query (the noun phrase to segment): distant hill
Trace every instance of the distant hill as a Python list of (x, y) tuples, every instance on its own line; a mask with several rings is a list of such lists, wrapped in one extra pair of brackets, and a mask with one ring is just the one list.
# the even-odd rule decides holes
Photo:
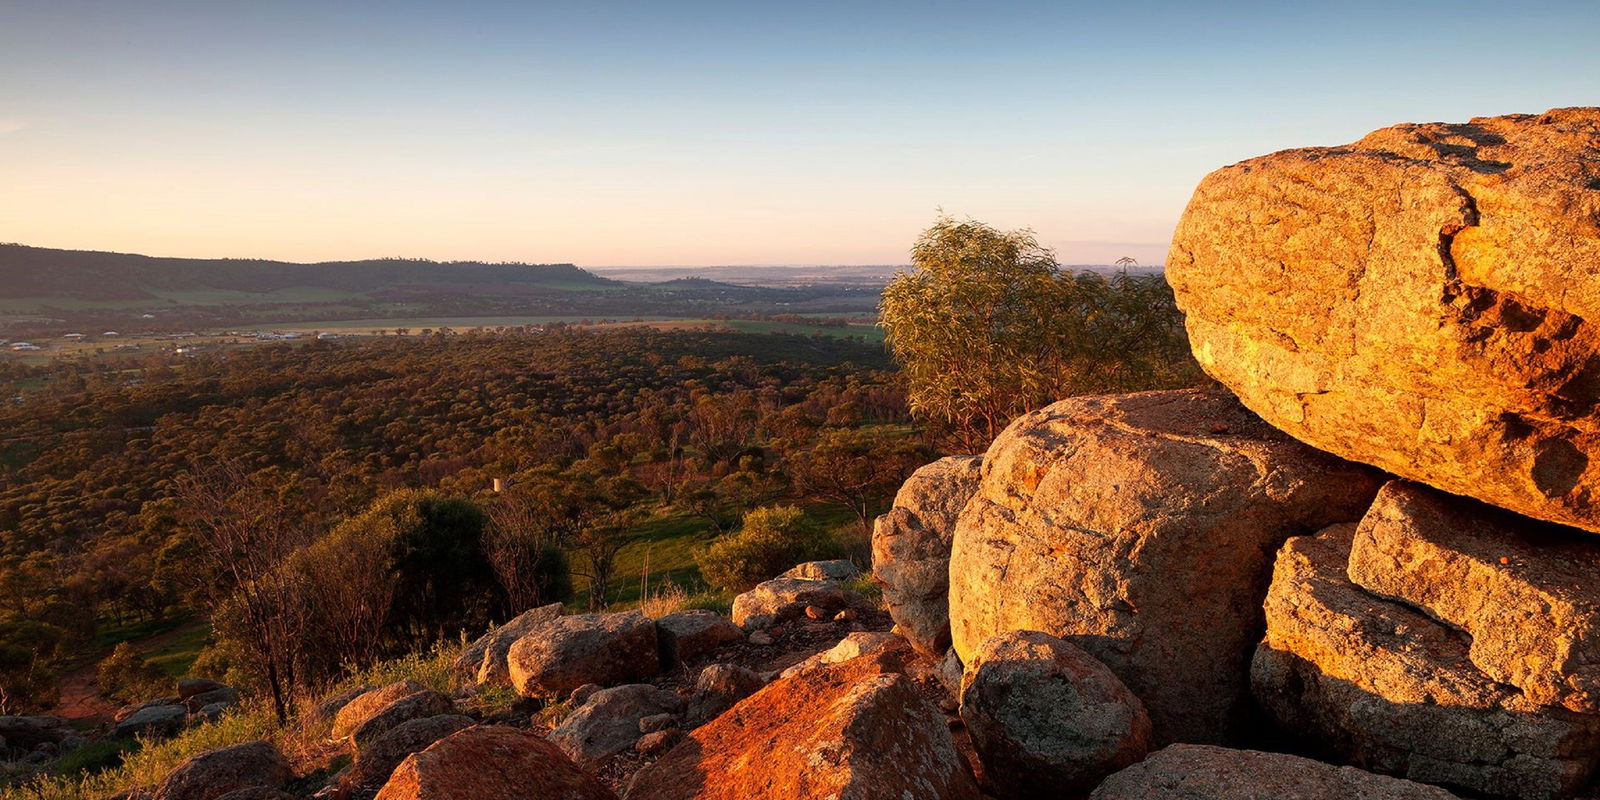
[(494, 264), (478, 262), (441, 262), (395, 258), (344, 262), (298, 263), (265, 260), (168, 258), (106, 252), (48, 249), (15, 244), (0, 244), (0, 298), (52, 297), (102, 301), (149, 300), (180, 293), (216, 291), (262, 293), (301, 288), (368, 294), (408, 290), (481, 293), (499, 287), (515, 292), (539, 289), (573, 290), (615, 288), (624, 285), (568, 264)]

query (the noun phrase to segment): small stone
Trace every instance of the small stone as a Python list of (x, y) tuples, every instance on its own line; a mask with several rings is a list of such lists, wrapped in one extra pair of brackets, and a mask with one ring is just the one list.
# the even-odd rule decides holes
[(846, 609), (837, 613), (832, 619), (836, 622), (847, 622), (855, 620), (859, 617), (859, 612), (855, 609)]
[(771, 635), (763, 631), (756, 631), (749, 635), (748, 640), (750, 643), (758, 646), (771, 646), (775, 641)]
[(807, 606), (804, 613), (807, 618), (814, 620), (825, 620), (831, 618), (833, 615), (825, 609), (815, 606)]
[(635, 745), (635, 749), (640, 753), (646, 755), (652, 755), (663, 752), (670, 748), (681, 737), (681, 731), (674, 728), (657, 731), (646, 734), (639, 739)]
[(648, 734), (678, 727), (678, 718), (672, 713), (663, 713), (640, 718), (638, 725), (641, 734)]
[(583, 706), (597, 692), (601, 691), (603, 687), (594, 683), (586, 683), (574, 689), (569, 696), (569, 704), (574, 709)]

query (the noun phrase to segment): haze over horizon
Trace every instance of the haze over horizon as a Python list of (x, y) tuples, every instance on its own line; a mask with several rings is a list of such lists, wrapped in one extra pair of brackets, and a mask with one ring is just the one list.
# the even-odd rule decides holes
[(597, 266), (896, 265), (938, 209), (1005, 227), (1033, 227), (1065, 264), (1107, 263), (1123, 255), (1159, 265), (1176, 219), (1198, 179), (1221, 165), (1288, 147), (1339, 144), (1398, 121), (1448, 121), (1598, 102), (1600, 6), (1586, 2), (1502, 4), (1345, 3), (1328, 10), (1278, 3), (1123, 2), (1115, 11), (1087, 3), (628, 3), (394, 2), (206, 4), (168, 0), (114, 4), (61, 0), (0, 3), (0, 153), (12, 189), (0, 197), (0, 239), (39, 246), (206, 258), (237, 257), (314, 262), (398, 255), (446, 260), (565, 262)]

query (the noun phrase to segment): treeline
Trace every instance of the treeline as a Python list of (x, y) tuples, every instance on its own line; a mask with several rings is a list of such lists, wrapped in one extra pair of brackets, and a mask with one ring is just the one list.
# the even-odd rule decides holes
[[(666, 508), (700, 515), (721, 530), (732, 530), (742, 511), (783, 499), (830, 500), (850, 508), (861, 526), (927, 452), (909, 426), (903, 392), (893, 381), (880, 348), (844, 339), (636, 330), (478, 333), (262, 347), (116, 372), (88, 363), (4, 375), (26, 395), (0, 407), (0, 672), (11, 707), (45, 704), (56, 661), (99, 620), (153, 618), (183, 608), (209, 609), (222, 633), (249, 647), (249, 592), (290, 563), (355, 569), (347, 555), (359, 551), (382, 561), (368, 574), (392, 577), (394, 596), (420, 608), (371, 603), (378, 634), (358, 642), (343, 632), (327, 639), (371, 652), (345, 652), (333, 646), (319, 664), (282, 665), (316, 679), (346, 659), (392, 653), (564, 595), (569, 567), (590, 586), (589, 605), (606, 602), (616, 556), (642, 518)], [(460, 565), (460, 575), (428, 584), (427, 571), (450, 562)], [(442, 542), (457, 543), (448, 553), (409, 551)], [(326, 587), (359, 585), (349, 576)], [(439, 595), (470, 590), (471, 598)], [(489, 491), (499, 477), (507, 491)]]

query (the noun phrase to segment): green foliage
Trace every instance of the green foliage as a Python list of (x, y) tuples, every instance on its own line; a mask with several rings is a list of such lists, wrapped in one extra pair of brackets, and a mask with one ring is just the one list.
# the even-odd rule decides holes
[(116, 645), (111, 654), (97, 664), (97, 680), (101, 693), (128, 703), (140, 702), (169, 694), (174, 685), (171, 678), (156, 665), (147, 660), (128, 641)]
[(794, 506), (773, 506), (755, 509), (746, 514), (740, 531), (720, 538), (697, 555), (697, 561), (706, 580), (717, 588), (740, 591), (772, 578), (798, 563), (831, 558), (837, 554), (838, 547), (826, 529)]
[(93, 774), (122, 765), (126, 753), (137, 749), (138, 744), (135, 740), (112, 738), (88, 742), (74, 749), (63, 756), (52, 765), (51, 772), (54, 776), (67, 777), (76, 777)]
[(879, 313), (894, 355), (907, 380), (912, 413), (936, 425), (956, 450), (979, 453), (1015, 416), (1066, 396), (1193, 385), (1201, 376), (1188, 351), (1181, 315), (1163, 278), (1125, 275), (1062, 274), (1053, 253), (1039, 245), (1031, 230), (1003, 232), (982, 223), (944, 217), (924, 232), (912, 248), (913, 271), (899, 273), (884, 291)]

